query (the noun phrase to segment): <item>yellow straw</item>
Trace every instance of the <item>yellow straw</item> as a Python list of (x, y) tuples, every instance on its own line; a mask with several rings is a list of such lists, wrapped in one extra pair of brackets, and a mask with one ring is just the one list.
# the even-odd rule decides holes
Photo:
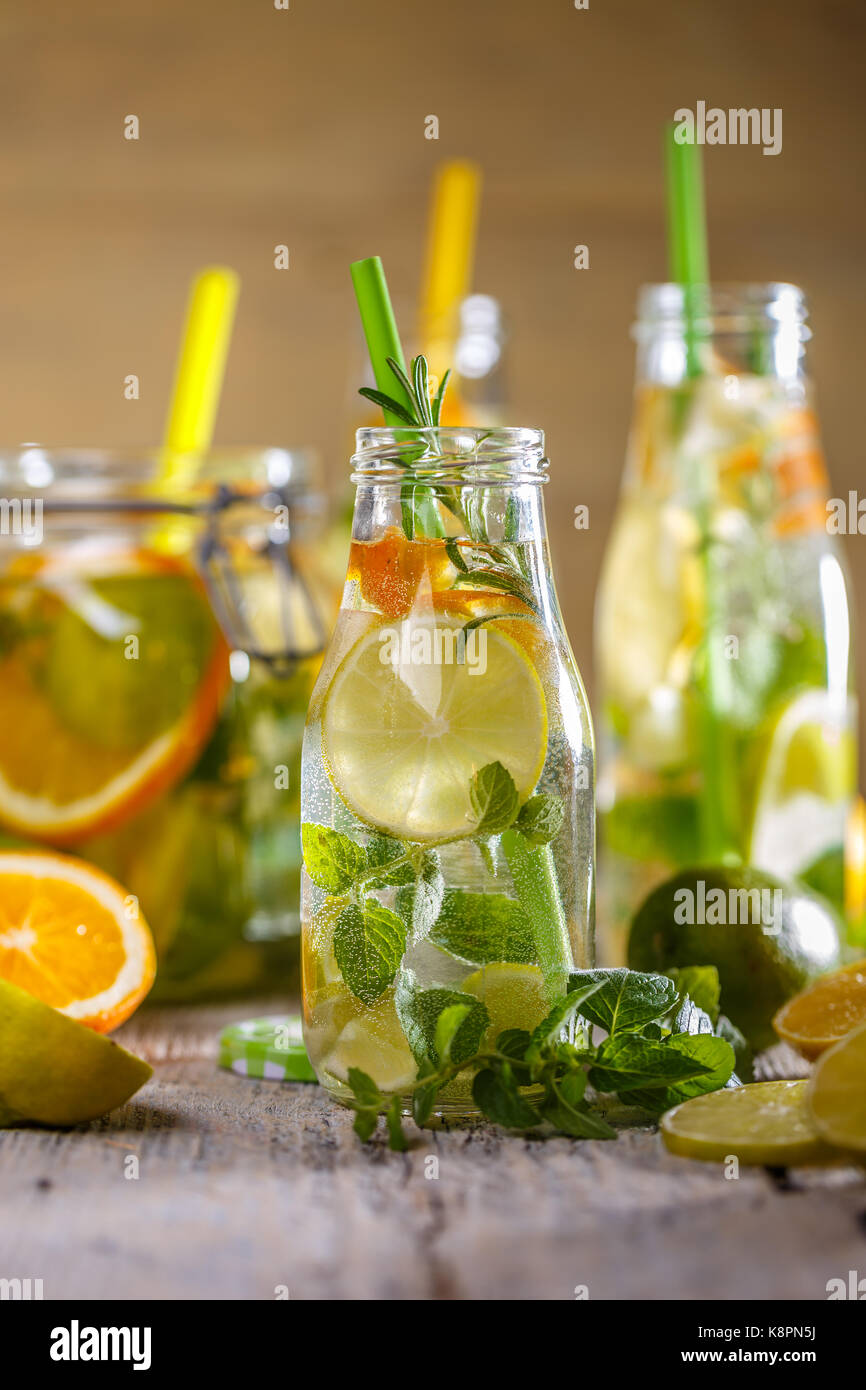
[[(194, 482), (203, 456), (211, 446), (230, 342), (240, 284), (238, 275), (228, 267), (209, 267), (198, 274), (192, 284), (159, 467), (153, 489), (163, 495), (170, 495)], [(188, 528), (175, 521), (161, 524), (148, 539), (155, 549), (174, 552), (186, 549), (189, 539)]]
[(481, 169), (470, 161), (452, 161), (441, 165), (437, 173), (431, 209), (427, 256), (421, 307), (421, 339), (432, 373), (438, 377), (451, 365), (458, 328), (458, 307), (469, 291), (473, 272), (481, 181)]

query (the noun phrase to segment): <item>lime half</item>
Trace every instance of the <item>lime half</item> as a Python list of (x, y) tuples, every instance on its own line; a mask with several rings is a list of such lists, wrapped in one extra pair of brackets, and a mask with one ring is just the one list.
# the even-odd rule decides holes
[(546, 705), (540, 680), (526, 652), (514, 639), (491, 627), (475, 630), (478, 642), (464, 648), (461, 622), (430, 614), (372, 628), (352, 647), (337, 670), (325, 700), (322, 719), (323, 751), (330, 777), (345, 803), (364, 821), (412, 841), (436, 840), (468, 833), (474, 819), (469, 793), (472, 776), (482, 767), (499, 760), (512, 776), (522, 800), (533, 791), (544, 763), (547, 741)]
[(741, 1163), (775, 1166), (789, 1166), (825, 1161), (836, 1156), (822, 1141), (807, 1107), (807, 1082), (801, 1079), (757, 1083), (698, 1096), (668, 1111), (661, 1120), (661, 1134), (667, 1148), (677, 1155), (720, 1162), (735, 1156)]

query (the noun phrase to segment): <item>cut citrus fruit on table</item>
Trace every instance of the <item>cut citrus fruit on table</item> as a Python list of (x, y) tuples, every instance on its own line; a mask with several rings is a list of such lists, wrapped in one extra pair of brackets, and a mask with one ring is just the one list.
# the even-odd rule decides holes
[(661, 1119), (661, 1134), (666, 1147), (676, 1155), (722, 1163), (734, 1155), (741, 1163), (774, 1166), (793, 1166), (834, 1160), (839, 1156), (823, 1142), (811, 1117), (807, 1103), (807, 1082), (803, 1080), (783, 1080), (756, 1083), (717, 1091), (696, 1097), (669, 1110)]
[(809, 988), (795, 996), (778, 1011), (772, 1022), (780, 1037), (793, 1046), (807, 1059), (814, 1059), (841, 1040), (856, 1027), (866, 1023), (866, 960), (861, 960), (816, 980)]
[(510, 772), (522, 801), (533, 791), (544, 763), (547, 741), (546, 705), (539, 677), (523, 649), (511, 638), (493, 628), (485, 630), (484, 667), (456, 660), (456, 644), (461, 622), (431, 615), (392, 625), (382, 624), (370, 629), (347, 654), (331, 682), (322, 713), (323, 753), (330, 777), (344, 801), (361, 820), (416, 842), (465, 835), (475, 819), (469, 793), (471, 778), (482, 767), (498, 760)]
[(856, 785), (856, 748), (851, 701), (824, 690), (812, 689), (800, 693), (785, 706), (766, 736), (766, 751), (758, 781), (750, 840), (749, 861), (783, 876), (796, 874), (830, 849), (843, 844), (850, 800)]
[(53, 1008), (98, 1032), (108, 1032), (126, 1020), (149, 991), (155, 977), (155, 957), (152, 936), (135, 902), (118, 883), (87, 863), (64, 855), (38, 851), (0, 853), (0, 979), (18, 986)]
[(228, 679), (227, 652), (207, 609), (206, 599), (191, 576), (166, 571), (165, 561), (150, 570), (140, 560), (141, 572), (96, 576), (52, 572), (29, 593), (33, 609), (18, 639), (0, 663), (0, 822), (29, 837), (67, 846), (119, 824), (178, 781), (197, 758), (213, 728)]
[(481, 967), (466, 978), (460, 986), (461, 991), (475, 996), (485, 1004), (491, 1021), (485, 1035), (484, 1045), (492, 1047), (501, 1032), (512, 1029), (532, 1030), (547, 1016), (550, 1006), (542, 972), (538, 966), (505, 962), (494, 962)]
[(866, 1152), (866, 1025), (861, 1025), (821, 1056), (809, 1085), (809, 1102), (811, 1114), (819, 1132), (828, 1142), (850, 1150)]
[(111, 1041), (70, 1019), (18, 987), (0, 979), (0, 1127), (26, 1122), (63, 1126), (94, 1120), (127, 1101), (152, 1075), (152, 1067)]

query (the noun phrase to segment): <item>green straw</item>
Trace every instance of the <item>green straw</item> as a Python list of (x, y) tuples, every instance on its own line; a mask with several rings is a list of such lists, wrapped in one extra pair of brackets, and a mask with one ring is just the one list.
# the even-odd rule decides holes
[[(387, 358), (393, 358), (405, 373), (405, 360), (381, 260), (377, 255), (351, 263), (351, 274), (377, 388), (402, 404), (411, 411), (412, 405), (404, 388), (388, 365)], [(402, 427), (405, 423), (385, 409), (385, 423), (391, 427)]]
[[(405, 374), (406, 364), (381, 260), (378, 256), (351, 263), (351, 274), (377, 388), (404, 406), (411, 414), (413, 405), (404, 387), (388, 365), (388, 357), (396, 361)], [(410, 540), (423, 536), (442, 538), (446, 533), (436, 505), (434, 492), (429, 486), (412, 482), (405, 484), (401, 490), (401, 508), (405, 533)], [(405, 422), (383, 407), (386, 426), (406, 430)]]
[(686, 322), (687, 374), (691, 378), (701, 374), (698, 356), (698, 337), (695, 325), (695, 312), (703, 289), (709, 282), (706, 222), (701, 156), (698, 147), (691, 142), (679, 143), (675, 135), (676, 127), (670, 123), (665, 132), (665, 149), (669, 259), (671, 279), (684, 287), (684, 302)]
[[(725, 607), (715, 563), (709, 525), (710, 507), (705, 505), (701, 519), (703, 534), (702, 554), (707, 608), (701, 730), (703, 773), (700, 825), (703, 856), (726, 862), (736, 857), (734, 828), (739, 814), (735, 782), (736, 764), (720, 697), (729, 682), (729, 669), (721, 644)], [(699, 354), (700, 333), (696, 323), (696, 311), (705, 310), (709, 273), (704, 191), (700, 151), (693, 142), (678, 143), (672, 123), (665, 131), (665, 154), (670, 277), (683, 287), (686, 349), (686, 376), (692, 380), (703, 374)]]

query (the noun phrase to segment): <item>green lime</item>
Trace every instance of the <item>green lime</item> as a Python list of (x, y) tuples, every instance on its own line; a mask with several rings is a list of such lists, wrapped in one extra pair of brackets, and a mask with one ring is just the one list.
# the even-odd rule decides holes
[(0, 980), (0, 1127), (26, 1122), (65, 1127), (94, 1119), (123, 1104), (152, 1074), (151, 1067), (110, 1040), (66, 1016), (12, 984)]
[(716, 965), (721, 985), (721, 1008), (757, 1051), (776, 1042), (771, 1022), (774, 1014), (787, 1000), (818, 975), (840, 963), (841, 924), (828, 903), (797, 884), (785, 882), (749, 868), (706, 867), (680, 871), (649, 894), (632, 921), (627, 962), (632, 969), (652, 972), (693, 965)]
[(172, 573), (123, 574), (85, 580), (62, 596), (66, 602), (52, 625), (45, 659), (44, 686), (53, 706), (69, 730), (98, 747), (121, 753), (140, 749), (180, 720), (194, 699), (214, 650), (215, 626), (205, 596), (189, 576)]

